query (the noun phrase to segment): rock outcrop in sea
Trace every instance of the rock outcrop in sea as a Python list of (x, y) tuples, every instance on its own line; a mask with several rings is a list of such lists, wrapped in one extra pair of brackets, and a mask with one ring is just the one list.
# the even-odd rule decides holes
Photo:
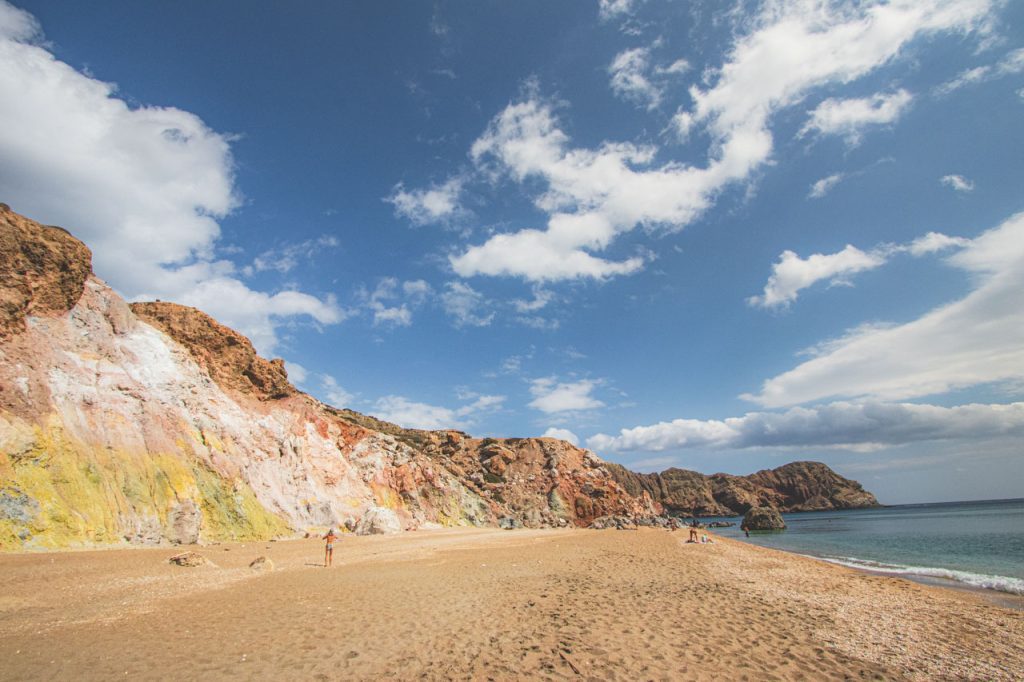
[(763, 531), (766, 530), (785, 530), (786, 524), (778, 510), (773, 507), (753, 507), (747, 511), (743, 518), (742, 527), (747, 530)]
[(787, 509), (872, 504), (875, 498), (821, 465), (802, 463), (745, 478), (668, 471), (658, 475), (633, 474), (567, 442), (549, 438), (478, 439), (457, 431), (416, 431), (322, 403), (291, 385), (282, 361), (261, 359), (248, 339), (193, 308), (165, 302), (128, 304), (91, 271), (91, 252), (64, 229), (37, 224), (0, 204), (0, 549), (253, 540), (314, 533), (331, 526), (361, 533), (387, 533), (436, 525), (585, 526), (602, 517), (650, 518), (665, 510), (716, 513), (765, 502)]

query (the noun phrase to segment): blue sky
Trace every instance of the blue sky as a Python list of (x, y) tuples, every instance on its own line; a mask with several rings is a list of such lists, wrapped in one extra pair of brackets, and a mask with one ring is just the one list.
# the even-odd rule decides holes
[(196, 306), (249, 335), (264, 355), (286, 358), (294, 382), (321, 399), (413, 427), (458, 427), (477, 435), (567, 437), (638, 471), (680, 467), (742, 474), (798, 459), (823, 460), (891, 503), (1024, 496), (1024, 63), (1024, 5), (993, 0), (918, 0), (903, 2), (597, 2), (249, 3), (243, 13), (230, 3), (0, 2), (0, 199), (30, 217), (67, 227), (94, 249), (94, 270), (129, 299), (163, 298)]

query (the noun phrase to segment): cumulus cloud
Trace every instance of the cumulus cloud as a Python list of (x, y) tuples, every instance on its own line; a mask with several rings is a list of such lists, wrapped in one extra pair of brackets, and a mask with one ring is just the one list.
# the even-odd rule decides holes
[(364, 307), (373, 314), (373, 326), (396, 327), (411, 326), (413, 310), (426, 302), (434, 291), (425, 280), (412, 280), (401, 282), (396, 277), (385, 277), (380, 280), (372, 292), (362, 290), (359, 295)]
[(814, 254), (804, 259), (792, 251), (784, 251), (773, 266), (771, 274), (762, 295), (747, 298), (748, 305), (766, 308), (774, 308), (787, 306), (797, 299), (799, 292), (822, 280), (830, 280), (830, 286), (850, 285), (849, 275), (879, 267), (896, 254), (905, 253), (918, 257), (954, 248), (962, 248), (970, 245), (970, 240), (934, 232), (930, 232), (906, 244), (880, 244), (867, 253), (849, 244), (842, 251), (832, 254)]
[(953, 248), (962, 248), (970, 244), (970, 240), (958, 237), (953, 237), (937, 232), (930, 232), (925, 235), (916, 239), (906, 248), (913, 256), (921, 256)]
[(1006, 54), (1001, 60), (994, 64), (976, 67), (962, 71), (953, 79), (942, 84), (935, 89), (935, 93), (940, 96), (947, 95), (966, 86), (977, 84), (1024, 71), (1024, 48), (1018, 48)]
[(863, 450), (921, 442), (945, 440), (969, 440), (998, 437), (1018, 437), (1024, 434), (1024, 403), (998, 404), (972, 404), (950, 407), (923, 404), (870, 402), (837, 402), (814, 408), (793, 408), (781, 413), (753, 412), (740, 417), (717, 420), (680, 419), (621, 430), (618, 435), (598, 434), (587, 440), (588, 448), (600, 451), (632, 451), (655, 452), (686, 449), (805, 448), (829, 447)]
[(969, 274), (973, 289), (963, 298), (940, 306), (907, 323), (869, 326), (855, 331), (826, 346), (821, 354), (763, 383), (759, 393), (741, 396), (765, 407), (781, 407), (836, 397), (902, 400), (943, 393), (951, 390), (998, 382), (1019, 383), (1024, 380), (1024, 308), (1020, 304), (1020, 292), (1024, 290), (1024, 212), (968, 241), (951, 244), (943, 238), (927, 237), (917, 247), (926, 251), (935, 247), (962, 246), (944, 262)]
[(285, 368), (289, 378), (294, 384), (299, 385), (305, 382), (309, 374), (305, 367), (297, 363), (286, 361), (285, 364)]
[(319, 376), (321, 387), (326, 398), (326, 402), (338, 408), (345, 408), (350, 405), (355, 396), (344, 389), (337, 381), (334, 377), (328, 374), (320, 374)]
[(808, 194), (808, 198), (822, 198), (847, 176), (843, 173), (836, 173), (825, 177), (813, 183)]
[(344, 316), (332, 298), (323, 299), (293, 290), (271, 294), (252, 290), (238, 279), (234, 264), (213, 257), (220, 232), (218, 221), (239, 206), (230, 147), (232, 136), (212, 131), (197, 115), (172, 107), (132, 106), (118, 95), (116, 86), (78, 71), (48, 52), (38, 22), (29, 14), (0, 1), (0, 92), (18, 94), (0, 98), (0, 191), (16, 210), (43, 222), (64, 225), (93, 249), (95, 270), (128, 298), (157, 297), (196, 306), (250, 336), (261, 353), (270, 353), (277, 343), (276, 329), (284, 317), (307, 316), (324, 325), (339, 322)]
[(459, 202), (465, 179), (455, 176), (444, 183), (425, 190), (406, 190), (403, 184), (396, 185), (391, 194), (385, 199), (394, 206), (396, 215), (406, 218), (412, 223), (419, 226), (436, 223), (446, 223), (466, 212)]
[(447, 429), (465, 429), (472, 423), (473, 417), (482, 413), (500, 408), (505, 400), (505, 396), (489, 395), (477, 396), (473, 402), (457, 408), (451, 408), (413, 401), (401, 396), (390, 395), (381, 398), (375, 402), (375, 415), (379, 418), (409, 428), (432, 430)]
[(969, 192), (973, 190), (974, 186), (973, 182), (960, 175), (954, 174), (949, 174), (940, 178), (940, 183), (953, 189), (958, 192)]
[(635, 7), (639, 5), (644, 0), (599, 0), (599, 16), (602, 21), (608, 21), (625, 17), (632, 13)]
[(607, 250), (619, 236), (640, 226), (671, 231), (681, 229), (704, 213), (726, 186), (747, 180), (754, 171), (770, 160), (774, 142), (768, 125), (774, 113), (801, 101), (813, 89), (830, 84), (849, 83), (894, 60), (909, 41), (940, 32), (983, 30), (993, 5), (989, 0), (929, 0), (838, 4), (810, 1), (768, 4), (729, 50), (724, 65), (709, 73), (710, 88), (690, 87), (693, 106), (674, 115), (673, 126), (683, 138), (701, 128), (711, 140), (705, 167), (672, 162), (656, 164), (657, 147), (607, 141), (593, 149), (572, 147), (551, 106), (532, 89), (497, 115), (470, 150), (474, 163), (491, 177), (506, 177), (525, 186), (544, 188), (533, 201), (548, 216), (546, 226), (498, 234), (449, 258), (459, 276), (515, 276), (538, 282), (579, 278), (603, 279), (638, 272), (645, 262), (638, 256), (613, 261), (594, 254)]
[(661, 45), (661, 41), (656, 41), (652, 46), (627, 49), (617, 54), (608, 68), (611, 89), (618, 97), (636, 104), (648, 110), (657, 109), (662, 102), (669, 78), (685, 73), (691, 68), (686, 59), (679, 59), (666, 66), (652, 64), (652, 49)]
[(909, 92), (901, 89), (891, 94), (880, 93), (868, 98), (846, 99), (827, 99), (816, 107), (811, 113), (809, 119), (800, 132), (800, 136), (815, 133), (822, 135), (842, 135), (851, 146), (859, 144), (864, 128), (894, 123), (910, 105), (913, 98)]
[(603, 407), (604, 403), (591, 395), (600, 382), (586, 379), (574, 382), (560, 382), (554, 377), (537, 378), (531, 381), (530, 392), (535, 398), (527, 405), (548, 414), (595, 409)]
[(577, 435), (570, 430), (562, 428), (550, 427), (543, 433), (542, 437), (547, 438), (554, 438), (566, 441), (575, 446), (579, 446), (579, 439)]
[(614, 93), (620, 97), (644, 106), (649, 110), (657, 108), (661, 102), (662, 96), (662, 89), (649, 80), (647, 73), (650, 69), (650, 49), (641, 47), (625, 50), (617, 55), (608, 69), (611, 80), (611, 86)]
[(483, 295), (467, 284), (460, 282), (448, 282), (440, 296), (442, 306), (445, 311), (452, 319), (456, 327), (481, 327), (490, 325), (496, 313), (488, 311), (490, 303)]
[(830, 280), (833, 285), (845, 283), (845, 277), (852, 274), (876, 268), (885, 263), (885, 258), (878, 253), (867, 253), (849, 244), (842, 251), (832, 254), (813, 254), (804, 260), (791, 250), (784, 251), (777, 262), (773, 265), (773, 269), (762, 295), (752, 297), (747, 300), (750, 305), (766, 308), (786, 306), (796, 299), (799, 292), (821, 280)]

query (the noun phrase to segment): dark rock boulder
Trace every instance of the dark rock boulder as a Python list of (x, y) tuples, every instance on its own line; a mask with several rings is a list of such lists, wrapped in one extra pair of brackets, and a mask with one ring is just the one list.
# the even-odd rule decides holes
[(749, 530), (782, 530), (786, 528), (786, 525), (777, 509), (770, 507), (754, 507), (749, 510), (744, 517), (742, 527)]
[(522, 522), (518, 519), (513, 517), (506, 516), (500, 518), (498, 521), (498, 526), (503, 529), (508, 530), (522, 529), (524, 526)]

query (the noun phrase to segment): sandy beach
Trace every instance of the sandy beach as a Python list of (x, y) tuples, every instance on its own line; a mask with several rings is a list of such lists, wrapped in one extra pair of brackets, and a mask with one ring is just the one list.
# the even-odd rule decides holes
[[(684, 532), (468, 529), (419, 532), (393, 536), (340, 538), (331, 570), (322, 568), (322, 543), (316, 539), (193, 547), (213, 564), (189, 569), (168, 564), (175, 548), (0, 555), (0, 679), (9, 680), (52, 679), (476, 679), (807, 679), (1019, 679), (1024, 667), (1024, 614), (976, 595), (865, 573), (722, 539), (710, 545), (685, 544)], [(259, 555), (274, 562), (274, 571), (254, 571), (248, 564)]]

